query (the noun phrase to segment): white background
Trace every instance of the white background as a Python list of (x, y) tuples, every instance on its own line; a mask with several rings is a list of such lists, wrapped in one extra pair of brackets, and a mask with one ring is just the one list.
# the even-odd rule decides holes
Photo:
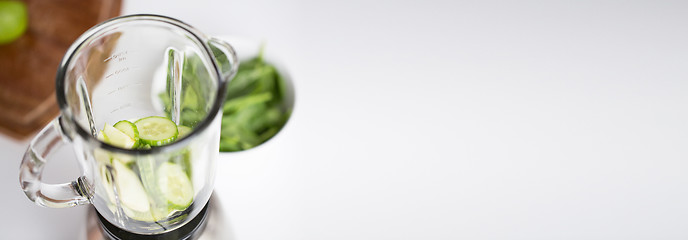
[[(284, 131), (263, 147), (239, 154), (221, 155), (216, 186), (233, 239), (688, 239), (688, 151), (688, 113), (686, 109), (688, 82), (688, 1), (320, 1), (312, 0), (290, 1), (248, 0), (216, 1), (125, 1), (124, 13), (158, 13), (178, 18), (212, 35), (239, 36), (263, 41), (283, 60), (296, 84), (296, 111)], [(4, 137), (0, 139), (1, 164), (0, 179), (4, 217), (0, 218), (0, 239), (76, 239), (82, 232), (87, 207), (54, 210), (36, 207), (20, 192), (17, 169), (27, 142), (15, 142)], [(49, 164), (46, 178), (55, 182), (68, 181), (78, 174), (75, 162), (65, 157)]]

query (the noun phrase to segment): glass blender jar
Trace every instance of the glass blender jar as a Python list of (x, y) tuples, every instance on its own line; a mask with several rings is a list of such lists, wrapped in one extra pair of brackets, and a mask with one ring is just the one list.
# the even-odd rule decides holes
[[(168, 17), (153, 15), (129, 15), (115, 18), (102, 23), (85, 32), (68, 50), (59, 67), (56, 79), (56, 93), (61, 114), (42, 130), (31, 142), (22, 162), (20, 172), (20, 184), (28, 198), (41, 206), (59, 208), (92, 204), (100, 218), (110, 225), (129, 233), (142, 236), (157, 236), (177, 230), (190, 223), (195, 225), (203, 215), (213, 191), (216, 163), (218, 156), (221, 119), (227, 84), (236, 72), (239, 63), (232, 47), (225, 42), (205, 35), (189, 25)], [(99, 138), (100, 129), (107, 124), (111, 125), (121, 120), (133, 122), (151, 115), (169, 119), (178, 125), (189, 129), (188, 133), (179, 135), (174, 142), (156, 147), (129, 149), (107, 143)], [(70, 183), (48, 184), (40, 181), (46, 161), (55, 150), (69, 144), (74, 148), (82, 175)]]

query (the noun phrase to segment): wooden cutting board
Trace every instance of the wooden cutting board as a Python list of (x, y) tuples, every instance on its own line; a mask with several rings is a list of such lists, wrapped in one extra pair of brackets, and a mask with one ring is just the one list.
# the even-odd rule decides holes
[(29, 17), (29, 25), (27, 31), (20, 38), (13, 42), (5, 45), (0, 45), (0, 132), (16, 139), (23, 139), (39, 130), (59, 113), (55, 95), (55, 77), (60, 61), (71, 44), (85, 31), (98, 23), (119, 15), (121, 10), (121, 0), (26, 0)]

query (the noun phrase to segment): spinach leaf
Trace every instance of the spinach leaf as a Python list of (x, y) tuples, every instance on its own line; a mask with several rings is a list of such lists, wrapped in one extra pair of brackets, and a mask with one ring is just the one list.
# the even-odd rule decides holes
[(229, 83), (226, 101), (223, 110), (222, 128), (220, 144), (220, 151), (239, 151), (249, 149), (259, 145), (273, 137), (284, 125), (292, 112), (285, 105), (285, 89), (286, 83), (275, 67), (263, 60), (262, 50), (258, 56), (247, 61), (242, 62), (234, 79)]

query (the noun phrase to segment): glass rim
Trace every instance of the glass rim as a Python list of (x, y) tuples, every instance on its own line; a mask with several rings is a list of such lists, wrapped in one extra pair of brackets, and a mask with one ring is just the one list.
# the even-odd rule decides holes
[[(223, 91), (229, 79), (224, 79), (216, 60), (207, 42), (211, 39), (195, 28), (177, 19), (165, 16), (152, 14), (136, 14), (121, 16), (109, 19), (94, 26), (79, 36), (66, 52), (58, 68), (56, 79), (56, 95), (61, 114), (61, 125), (64, 124), (63, 120), (70, 122), (69, 126), (74, 130), (66, 134), (71, 140), (73, 131), (88, 143), (109, 151), (128, 154), (151, 154), (175, 151), (188, 144), (188, 142), (207, 128), (218, 115), (224, 101), (226, 91)], [(65, 94), (65, 84), (67, 68), (75, 54), (88, 40), (99, 37), (98, 32), (116, 25), (136, 20), (137, 21), (142, 20), (146, 21), (159, 22), (172, 26), (189, 34), (201, 45), (199, 46), (205, 53), (203, 57), (210, 63), (215, 70), (213, 76), (217, 82), (218, 86), (215, 100), (211, 108), (208, 113), (190, 133), (174, 142), (164, 145), (148, 149), (125, 149), (108, 144), (98, 140), (90, 131), (85, 129), (77, 122), (68, 106)], [(60, 127), (65, 131), (64, 125)]]

